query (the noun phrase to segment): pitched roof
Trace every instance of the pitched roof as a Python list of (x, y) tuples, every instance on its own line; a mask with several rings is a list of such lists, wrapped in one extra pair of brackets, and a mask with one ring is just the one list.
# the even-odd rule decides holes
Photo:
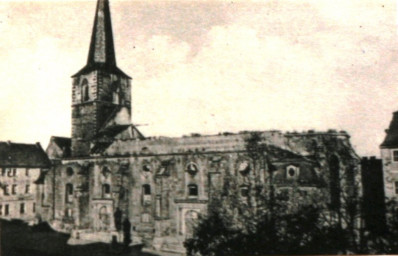
[(52, 136), (51, 139), (51, 141), (55, 143), (62, 151), (64, 153), (62, 153), (64, 157), (67, 157), (71, 155), (71, 138), (63, 137)]
[(71, 144), (71, 138), (63, 137), (52, 136), (52, 139), (54, 143), (56, 143), (59, 148), (63, 149), (67, 149), (69, 148), (70, 150)]
[(380, 148), (393, 148), (398, 147), (398, 111), (393, 113), (393, 118), (391, 122), (390, 123), (389, 129), (387, 130), (386, 131), (387, 134), (383, 142), (380, 146)]
[(74, 77), (95, 70), (103, 70), (108, 72), (122, 75), (126, 77), (131, 78), (118, 68), (116, 64), (116, 57), (115, 53), (113, 36), (109, 4), (109, 0), (98, 0), (96, 10), (91, 40), (87, 62), (86, 66), (73, 76)]
[(51, 164), (45, 152), (39, 143), (33, 144), (26, 144), (6, 142), (0, 142), (0, 167), (18, 167), (41, 168), (48, 168)]
[(130, 124), (126, 125), (114, 125), (106, 127), (100, 130), (93, 138), (93, 139), (106, 138), (112, 138), (112, 139), (117, 135), (131, 126)]
[(293, 152), (274, 145), (267, 145), (267, 150), (266, 150), (270, 156), (272, 161), (289, 160), (304, 160), (309, 161), (309, 159), (304, 157), (303, 156)]
[(104, 152), (112, 143), (112, 141), (107, 141), (103, 142), (95, 142), (94, 146), (90, 149), (90, 153), (93, 154), (98, 154)]
[(132, 135), (131, 133), (132, 138), (138, 139), (141, 140), (145, 139), (145, 138), (142, 134), (134, 125), (130, 124), (128, 125), (114, 125), (106, 127), (102, 129), (93, 137), (94, 142), (95, 141), (94, 145), (91, 149), (90, 152), (95, 154), (96, 153), (101, 153), (107, 149), (112, 143), (117, 135), (118, 135), (126, 130), (131, 127)]

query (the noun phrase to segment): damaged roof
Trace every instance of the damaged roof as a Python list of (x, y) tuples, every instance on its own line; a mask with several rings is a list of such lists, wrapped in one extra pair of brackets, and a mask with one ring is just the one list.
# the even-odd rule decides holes
[(90, 153), (92, 153), (96, 154), (104, 152), (112, 143), (114, 141), (116, 136), (130, 128), (131, 128), (131, 138), (129, 139), (133, 139), (144, 140), (145, 138), (141, 132), (134, 126), (134, 125), (131, 124), (127, 125), (114, 125), (106, 127), (102, 129), (93, 137), (93, 140), (94, 144), (90, 151)]
[(56, 145), (61, 149), (70, 149), (71, 145), (71, 138), (63, 137), (52, 136), (52, 138), (51, 138)]
[(100, 130), (93, 138), (93, 139), (106, 138), (113, 138), (120, 133), (124, 131), (131, 126), (130, 124), (128, 125), (114, 125), (106, 127)]
[(0, 142), (0, 167), (18, 167), (41, 168), (46, 168), (50, 167), (51, 163), (47, 155), (39, 143), (33, 144), (27, 144), (7, 142)]
[(309, 159), (299, 154), (293, 152), (289, 150), (284, 149), (280, 147), (272, 145), (268, 145), (266, 150), (269, 154), (271, 158), (272, 161), (289, 160), (303, 160), (310, 161)]

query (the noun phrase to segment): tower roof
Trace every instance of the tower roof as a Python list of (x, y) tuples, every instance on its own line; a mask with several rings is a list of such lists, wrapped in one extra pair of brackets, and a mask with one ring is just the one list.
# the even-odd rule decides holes
[(88, 57), (86, 66), (73, 76), (74, 77), (82, 74), (87, 73), (93, 70), (105, 70), (109, 72), (123, 75), (129, 77), (122, 71), (117, 67), (116, 62), (116, 58), (114, 46), (113, 36), (110, 11), (109, 4), (109, 0), (98, 0), (96, 10), (90, 45)]
[(398, 111), (393, 113), (393, 119), (391, 120), (389, 128), (386, 131), (386, 136), (383, 142), (380, 146), (380, 148), (397, 148), (398, 146)]

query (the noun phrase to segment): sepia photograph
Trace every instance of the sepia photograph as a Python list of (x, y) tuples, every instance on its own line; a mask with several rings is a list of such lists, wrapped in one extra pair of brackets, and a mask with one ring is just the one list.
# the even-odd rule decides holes
[(398, 254), (398, 1), (392, 0), (124, 0), (2, 0), (0, 7), (0, 256), (194, 256)]

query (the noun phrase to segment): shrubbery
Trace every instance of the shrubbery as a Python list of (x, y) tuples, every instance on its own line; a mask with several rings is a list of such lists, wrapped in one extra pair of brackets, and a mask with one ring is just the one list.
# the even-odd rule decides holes
[[(303, 254), (394, 254), (398, 253), (398, 205), (395, 201), (388, 204), (386, 228), (379, 232), (366, 229), (361, 210), (360, 186), (356, 183), (351, 183), (345, 188), (341, 188), (341, 199), (337, 208), (328, 203), (327, 195), (319, 189), (304, 196), (297, 196), (289, 199), (280, 194), (272, 182), (272, 165), (266, 155), (267, 146), (260, 143), (260, 136), (253, 136), (247, 140), (247, 147), (248, 155), (254, 163), (262, 164), (270, 174), (271, 180), (266, 184), (253, 183), (249, 185), (248, 195), (242, 196), (239, 190), (239, 185), (236, 176), (227, 172), (222, 187), (211, 196), (206, 215), (200, 216), (192, 237), (185, 241), (185, 246), (189, 255), (217, 256), (230, 255)], [(299, 192), (300, 188), (291, 188), (291, 189)]]

